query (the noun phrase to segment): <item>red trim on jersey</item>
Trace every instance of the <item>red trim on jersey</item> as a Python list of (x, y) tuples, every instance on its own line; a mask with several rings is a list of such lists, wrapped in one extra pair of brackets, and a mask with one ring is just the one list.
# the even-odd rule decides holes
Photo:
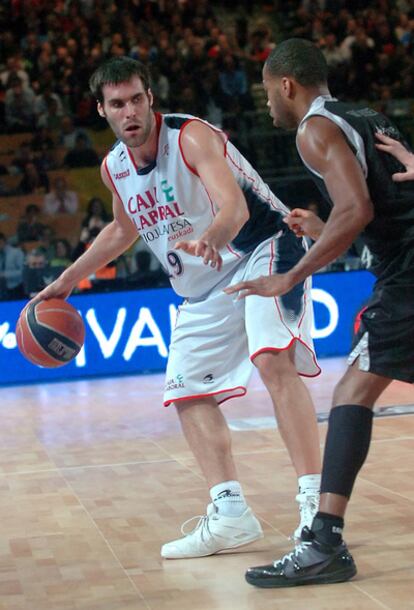
[(284, 320), (282, 313), (279, 306), (278, 297), (273, 297), (280, 319), (282, 323), (291, 335), (293, 338), (294, 336), (294, 334)]
[(264, 196), (264, 195), (259, 188), (255, 186), (256, 179), (245, 172), (235, 161), (226, 150), (226, 156), (238, 171), (252, 183), (252, 190), (256, 192), (260, 193), (261, 197), (266, 201), (275, 209), (281, 212), (285, 212), (285, 209), (277, 207), (272, 199), (272, 198)]
[(187, 161), (183, 151), (181, 142), (181, 138), (183, 131), (184, 128), (191, 122), (196, 119), (189, 119), (181, 126), (179, 135), (178, 140), (179, 149), (184, 162), (188, 169), (195, 175), (199, 177), (198, 173)]
[(205, 398), (209, 397), (214, 396), (228, 392), (232, 392), (238, 390), (242, 391), (225, 398), (217, 402), (220, 404), (230, 399), (243, 396), (247, 393), (247, 389), (243, 386), (236, 386), (235, 388), (231, 388), (209, 393), (192, 395), (188, 396), (179, 397), (170, 399), (164, 402), (164, 407), (168, 407), (171, 403), (195, 399), (200, 398)]
[(227, 243), (226, 247), (234, 256), (241, 259), (242, 257), (242, 256), (232, 249), (230, 245), (228, 244)]
[(270, 242), (270, 250), (271, 252), (269, 262), (269, 276), (273, 275), (273, 268), (274, 254), (274, 250), (273, 237)]
[(227, 149), (227, 145), (229, 141), (229, 137), (226, 133), (222, 132), (225, 138), (224, 143), (224, 154), (227, 159), (228, 154)]
[[(157, 158), (158, 152), (159, 136), (162, 123), (162, 115), (158, 112), (154, 112), (155, 120), (156, 120), (157, 138), (157, 146), (156, 150), (155, 159)], [(136, 171), (139, 171), (140, 168), (138, 167), (129, 147), (127, 146), (126, 146), (130, 159)]]
[(254, 360), (259, 354), (269, 352), (279, 352), (287, 350), (292, 346), (295, 341), (297, 341), (306, 347), (310, 352), (312, 356), (314, 363), (317, 368), (317, 372), (313, 374), (309, 374), (298, 371), (298, 373), (300, 376), (312, 378), (320, 375), (321, 369), (318, 364), (316, 358), (315, 353), (303, 340), (298, 337), (293, 337), (287, 346), (282, 348), (270, 347), (265, 347), (261, 348), (251, 355), (250, 359), (253, 364)]
[(195, 168), (190, 165), (187, 160), (185, 156), (182, 148), (181, 139), (184, 128), (190, 123), (195, 121), (199, 122), (208, 127), (215, 133), (223, 135), (225, 139), (223, 140), (224, 150), (224, 157), (226, 157), (227, 151), (227, 145), (228, 137), (220, 130), (215, 128), (207, 123), (196, 117), (191, 118), (184, 122), (180, 129), (178, 141), (180, 151), (184, 162), (188, 169), (195, 175), (199, 177), (199, 175)]
[[(291, 335), (293, 337), (295, 336), (294, 335), (289, 327), (285, 322), (282, 315), (279, 305), (278, 299), (277, 297), (273, 297), (275, 305), (279, 315), (279, 317), (282, 323)], [(269, 265), (269, 275), (272, 275), (273, 266), (273, 262), (275, 257), (274, 247), (274, 243), (273, 239), (271, 239), (270, 244), (271, 253)]]
[(307, 304), (307, 298), (306, 289), (309, 279), (310, 278), (307, 278), (304, 283), (303, 288), (304, 292), (303, 293), (303, 298), (304, 302), (303, 311), (302, 315), (298, 324), (298, 328), (300, 328), (304, 318), (306, 310)]
[(131, 161), (136, 171), (140, 170), (139, 169), (138, 165), (137, 165), (135, 160), (131, 152), (129, 147), (127, 145), (127, 151)]
[[(308, 281), (307, 279), (304, 284), (303, 301), (304, 299), (303, 307), (303, 311), (300, 319), (298, 325), (299, 330), (302, 324), (306, 311), (307, 304), (306, 291), (306, 285)], [(281, 320), (284, 325), (294, 338), (294, 335), (287, 324), (285, 322), (282, 315), (277, 297), (273, 297)], [(272, 275), (272, 266), (274, 258), (274, 243), (272, 238), (271, 243), (271, 257), (269, 265), (269, 275)]]
[(107, 174), (110, 180), (114, 190), (119, 200), (122, 202), (122, 198), (121, 198), (113, 180), (110, 172), (107, 165), (107, 161), (108, 155), (106, 155), (103, 161), (104, 166)]
[[(312, 355), (314, 363), (318, 370), (315, 374), (308, 374), (298, 371), (298, 374), (305, 377), (316, 377), (322, 372), (317, 362), (315, 353), (300, 337), (296, 337), (284, 320), (280, 309), (277, 297), (273, 297), (280, 320), (292, 337), (288, 345), (281, 348), (273, 347), (262, 347), (250, 356), (252, 363), (259, 354), (267, 352), (280, 352), (289, 349), (296, 340), (307, 348)], [(269, 275), (272, 275), (272, 267), (275, 254), (273, 238), (270, 243), (271, 253), (269, 265)], [(304, 310), (299, 325), (302, 323), (305, 312)]]

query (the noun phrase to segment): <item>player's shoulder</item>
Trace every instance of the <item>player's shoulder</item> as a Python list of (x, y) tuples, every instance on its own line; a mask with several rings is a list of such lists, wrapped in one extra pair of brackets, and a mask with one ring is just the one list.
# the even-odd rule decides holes
[(107, 153), (102, 162), (101, 166), (101, 170), (108, 168), (114, 171), (122, 171), (122, 168), (126, 163), (128, 159), (127, 148), (122, 142), (121, 140), (117, 140), (112, 146)]
[(341, 129), (331, 117), (318, 114), (311, 115), (304, 121), (300, 125), (297, 132), (297, 142), (306, 144), (306, 141), (314, 141), (318, 142), (321, 140), (323, 141), (329, 138), (335, 137), (336, 134), (341, 133)]
[(112, 158), (117, 159), (118, 157), (121, 161), (126, 154), (125, 147), (122, 142), (122, 141), (118, 139), (114, 142), (110, 148), (107, 153), (106, 158)]
[(212, 125), (202, 118), (193, 115), (183, 114), (164, 114), (163, 121), (168, 130), (173, 136), (178, 138), (180, 149), (184, 146), (204, 145), (210, 141), (212, 132), (216, 134), (222, 134), (221, 130)]
[(110, 152), (114, 151), (118, 148), (119, 148), (122, 143), (120, 139), (117, 139), (112, 145), (109, 150), (108, 152)]
[(184, 135), (192, 134), (196, 136), (199, 134), (207, 133), (212, 130), (217, 133), (221, 131), (203, 119), (194, 115), (182, 114), (167, 114), (163, 116), (163, 120), (166, 127), (173, 131), (175, 130), (179, 135), (181, 141)]
[(168, 129), (180, 131), (183, 126), (190, 122), (194, 120), (201, 120), (196, 117), (192, 115), (179, 113), (171, 113), (162, 115), (164, 124)]
[(101, 178), (105, 185), (112, 191), (111, 175), (112, 175), (119, 171), (122, 166), (122, 161), (127, 161), (127, 155), (124, 147), (121, 141), (117, 141), (109, 150), (102, 160), (100, 167), (100, 172)]

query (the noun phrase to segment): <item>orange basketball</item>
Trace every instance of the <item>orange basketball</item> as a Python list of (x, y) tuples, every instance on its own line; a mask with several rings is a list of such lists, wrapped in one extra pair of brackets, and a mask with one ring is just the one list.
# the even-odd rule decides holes
[(20, 352), (31, 362), (40, 366), (50, 368), (63, 366), (75, 358), (84, 343), (85, 330), (82, 318), (74, 307), (64, 300), (52, 299), (31, 303), (22, 310), (16, 326), (16, 339)]

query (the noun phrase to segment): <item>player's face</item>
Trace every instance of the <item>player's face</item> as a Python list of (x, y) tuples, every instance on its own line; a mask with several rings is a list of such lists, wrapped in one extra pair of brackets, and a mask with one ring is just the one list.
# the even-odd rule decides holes
[(292, 129), (297, 127), (297, 123), (294, 115), (290, 107), (289, 99), (282, 85), (282, 78), (269, 75), (266, 69), (264, 67), (263, 74), (263, 85), (268, 98), (267, 105), (269, 109), (269, 113), (273, 120), (274, 126), (284, 129)]
[(138, 76), (134, 76), (131, 80), (123, 83), (107, 85), (103, 86), (103, 92), (104, 100), (102, 104), (98, 103), (98, 111), (100, 115), (106, 118), (111, 128), (118, 139), (131, 148), (142, 146), (147, 140), (151, 131), (153, 116), (152, 108), (153, 98), (150, 90), (146, 91), (141, 80)]

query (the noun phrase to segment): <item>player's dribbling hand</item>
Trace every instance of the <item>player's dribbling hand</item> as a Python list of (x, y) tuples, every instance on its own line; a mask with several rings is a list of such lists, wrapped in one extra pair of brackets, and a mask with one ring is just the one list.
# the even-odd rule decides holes
[(313, 212), (309, 210), (298, 208), (294, 208), (283, 220), (295, 234), (298, 237), (308, 236), (315, 241), (319, 238), (324, 226), (324, 222)]
[(392, 179), (397, 182), (402, 182), (412, 180), (414, 180), (414, 154), (407, 150), (402, 143), (386, 135), (379, 132), (375, 132), (376, 137), (380, 142), (376, 144), (376, 148), (384, 152), (386, 152), (394, 156), (406, 168), (406, 172), (400, 172), (392, 175)]
[(277, 274), (269, 276), (261, 276), (253, 280), (243, 281), (225, 288), (224, 292), (230, 295), (238, 292), (237, 301), (251, 295), (256, 295), (265, 297), (280, 296), (287, 293), (293, 288), (294, 284), (291, 279), (288, 272), (284, 274)]
[(52, 298), (65, 299), (69, 296), (73, 289), (73, 285), (70, 285), (63, 280), (59, 277), (32, 298), (27, 305), (28, 307), (32, 302), (36, 302), (42, 300), (47, 300)]
[(217, 272), (221, 270), (223, 261), (219, 251), (205, 240), (200, 239), (198, 240), (193, 240), (178, 242), (175, 245), (175, 249), (183, 251), (190, 255), (203, 258), (204, 264), (209, 265), (214, 268), (217, 268)]

